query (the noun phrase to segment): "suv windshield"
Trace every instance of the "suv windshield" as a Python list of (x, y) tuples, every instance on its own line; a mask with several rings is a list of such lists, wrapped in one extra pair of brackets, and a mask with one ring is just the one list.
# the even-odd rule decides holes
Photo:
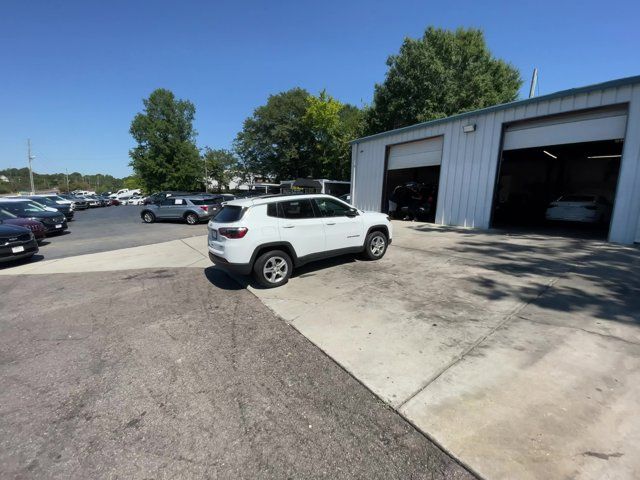
[(20, 214), (26, 213), (41, 212), (46, 211), (35, 203), (31, 202), (20, 202), (16, 202), (6, 203), (0, 204), (0, 207), (9, 211), (13, 213)]
[(37, 197), (33, 199), (33, 200), (41, 204), (46, 205), (53, 206), (51, 205), (56, 205), (55, 201), (47, 197)]
[(4, 209), (0, 208), (0, 220), (4, 220), (13, 219), (17, 218), (17, 217), (8, 211)]
[(239, 206), (224, 206), (220, 212), (214, 217), (213, 221), (219, 223), (228, 223), (235, 222), (241, 219), (243, 214), (243, 208)]

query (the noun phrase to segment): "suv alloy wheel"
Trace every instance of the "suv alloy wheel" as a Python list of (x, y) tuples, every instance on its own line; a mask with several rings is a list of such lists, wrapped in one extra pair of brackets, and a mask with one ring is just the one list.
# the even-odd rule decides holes
[(199, 217), (194, 213), (190, 213), (185, 216), (185, 218), (186, 222), (190, 225), (194, 225), (198, 223), (199, 219)]
[(365, 247), (364, 254), (367, 259), (372, 260), (378, 260), (383, 257), (386, 251), (388, 245), (388, 241), (386, 236), (381, 231), (375, 231), (368, 234), (365, 241)]
[(153, 223), (155, 220), (155, 216), (152, 212), (148, 211), (147, 211), (143, 213), (142, 218), (145, 223)]
[(254, 265), (254, 276), (257, 282), (262, 286), (266, 288), (273, 288), (283, 285), (288, 282), (291, 274), (293, 265), (290, 257), (286, 252), (278, 250), (273, 250), (261, 255), (256, 261)]

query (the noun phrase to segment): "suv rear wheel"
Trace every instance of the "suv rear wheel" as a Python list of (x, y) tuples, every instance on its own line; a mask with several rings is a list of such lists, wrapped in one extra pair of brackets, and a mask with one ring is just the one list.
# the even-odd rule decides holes
[(199, 217), (194, 213), (188, 213), (185, 217), (186, 222), (190, 225), (194, 225), (198, 223), (199, 219)]
[(142, 218), (145, 223), (153, 223), (155, 220), (155, 216), (152, 212), (148, 211), (144, 211), (142, 215)]
[(286, 284), (291, 275), (293, 266), (290, 256), (286, 252), (278, 250), (274, 250), (262, 254), (256, 261), (253, 269), (254, 277), (259, 284), (266, 288), (274, 288)]
[(368, 234), (365, 241), (365, 246), (364, 255), (366, 259), (373, 260), (378, 260), (382, 258), (386, 252), (388, 244), (388, 240), (385, 234), (379, 231), (375, 231)]

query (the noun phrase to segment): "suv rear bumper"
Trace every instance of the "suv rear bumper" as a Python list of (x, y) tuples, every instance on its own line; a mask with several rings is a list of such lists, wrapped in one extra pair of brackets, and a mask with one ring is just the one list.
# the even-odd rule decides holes
[(239, 263), (231, 263), (222, 257), (209, 252), (209, 257), (212, 262), (217, 266), (221, 268), (230, 272), (235, 273), (242, 275), (248, 275), (252, 272), (252, 267), (250, 263), (243, 264)]

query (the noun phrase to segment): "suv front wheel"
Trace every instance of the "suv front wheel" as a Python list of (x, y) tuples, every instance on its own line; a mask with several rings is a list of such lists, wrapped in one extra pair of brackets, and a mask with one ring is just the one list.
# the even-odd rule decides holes
[(274, 288), (286, 284), (291, 275), (293, 266), (290, 256), (286, 252), (278, 250), (274, 250), (265, 253), (256, 260), (253, 271), (255, 280), (262, 286), (266, 288)]
[(366, 259), (373, 260), (378, 260), (382, 258), (386, 252), (388, 244), (388, 240), (385, 234), (379, 231), (373, 231), (367, 235), (365, 242), (365, 246), (364, 255)]

